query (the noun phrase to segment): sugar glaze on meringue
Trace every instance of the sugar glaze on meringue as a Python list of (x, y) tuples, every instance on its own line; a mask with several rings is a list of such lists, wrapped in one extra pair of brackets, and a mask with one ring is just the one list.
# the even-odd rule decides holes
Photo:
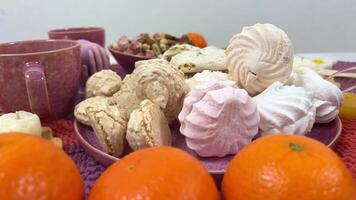
[(181, 123), (180, 131), (186, 138), (187, 146), (203, 157), (217, 156), (222, 157), (231, 154), (237, 153), (242, 147), (251, 142), (252, 138), (258, 133), (259, 116), (256, 105), (246, 91), (236, 87), (234, 81), (230, 81), (213, 80), (213, 81), (204, 83), (195, 87), (188, 95), (185, 99), (183, 108), (178, 118)]
[(313, 97), (312, 93), (307, 91), (303, 87), (289, 86), (285, 86), (279, 82), (275, 82), (260, 94), (253, 98), (257, 105), (260, 116), (260, 122), (259, 126), (261, 135), (266, 135), (278, 133), (293, 134), (305, 134), (311, 130), (315, 121), (315, 108), (313, 105)]
[(340, 107), (343, 101), (343, 96), (341, 90), (336, 86), (330, 82), (324, 79), (320, 76), (313, 70), (305, 67), (301, 67), (297, 70), (295, 70), (288, 82), (289, 84), (302, 87), (313, 94), (314, 100), (313, 98), (313, 103), (316, 109), (316, 123), (327, 123), (335, 119), (338, 115)]

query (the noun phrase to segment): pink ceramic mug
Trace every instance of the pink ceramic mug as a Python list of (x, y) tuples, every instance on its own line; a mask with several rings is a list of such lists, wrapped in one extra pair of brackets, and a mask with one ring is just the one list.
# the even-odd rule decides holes
[(62, 39), (79, 40), (81, 39), (96, 43), (102, 46), (103, 47), (105, 47), (105, 31), (103, 28), (99, 27), (77, 27), (73, 28), (67, 28), (50, 30), (48, 33), (49, 38), (52, 39)]
[(0, 44), (0, 110), (5, 113), (20, 110), (26, 110), (38, 114), (43, 120), (49, 120), (63, 117), (69, 114), (72, 110), (73, 106), (79, 87), (81, 72), (80, 49), (80, 45), (76, 42), (68, 40), (37, 40), (33, 41), (25, 41)]

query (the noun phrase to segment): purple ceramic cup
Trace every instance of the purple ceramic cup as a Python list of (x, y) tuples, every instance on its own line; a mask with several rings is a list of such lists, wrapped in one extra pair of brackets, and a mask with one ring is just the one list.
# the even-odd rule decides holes
[(79, 40), (81, 39), (96, 43), (102, 46), (103, 47), (105, 47), (105, 31), (103, 28), (99, 27), (74, 27), (72, 28), (66, 28), (50, 30), (48, 33), (49, 38), (52, 39), (60, 39)]
[(0, 44), (0, 110), (5, 113), (21, 110), (29, 111), (38, 114), (42, 120), (48, 121), (54, 119), (61, 118), (72, 112), (75, 99), (79, 88), (81, 73), (80, 46), (78, 43), (70, 40), (35, 40), (33, 41), (25, 41)]

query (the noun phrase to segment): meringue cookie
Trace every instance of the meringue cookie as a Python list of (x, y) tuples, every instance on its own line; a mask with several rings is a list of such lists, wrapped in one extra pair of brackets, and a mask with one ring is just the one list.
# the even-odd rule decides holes
[(88, 116), (87, 111), (96, 111), (103, 110), (107, 109), (108, 103), (108, 97), (100, 96), (95, 96), (97, 97), (92, 97), (85, 100), (79, 103), (75, 106), (74, 113), (75, 118), (80, 122), (86, 125), (90, 126), (90, 120)]
[(341, 90), (336, 86), (330, 82), (325, 80), (321, 77), (313, 70), (305, 67), (301, 67), (297, 70), (295, 70), (288, 83), (293, 85), (302, 87), (311, 92), (315, 96), (313, 102), (316, 109), (316, 123), (327, 123), (335, 119), (338, 115), (340, 107), (343, 101), (343, 96)]
[(168, 61), (169, 61), (173, 58), (172, 57), (184, 51), (194, 50), (196, 51), (200, 48), (187, 44), (178, 44), (173, 46), (163, 53), (162, 58)]
[(197, 73), (192, 77), (186, 80), (186, 82), (189, 88), (189, 92), (190, 91), (196, 86), (203, 83), (208, 82), (212, 80), (228, 80), (228, 75), (225, 73), (218, 71), (214, 71), (204, 70), (203, 72)]
[(261, 92), (274, 82), (279, 81), (283, 83), (287, 81), (292, 71), (293, 63), (293, 49), (292, 44), (286, 33), (282, 30), (271, 24), (256, 24), (253, 26), (243, 28), (242, 32), (232, 37), (226, 51), (226, 65), (229, 71), (231, 78), (236, 81), (238, 86), (247, 90), (250, 95), (255, 95)]
[[(156, 64), (162, 66), (167, 66), (169, 64), (168, 61), (167, 61), (163, 59), (158, 59), (160, 58), (156, 59), (143, 60), (135, 62), (135, 68), (137, 68), (141, 66), (145, 66), (153, 64)], [(170, 67), (172, 67), (171, 65)]]
[(275, 82), (260, 94), (253, 98), (257, 105), (261, 120), (259, 126), (262, 135), (266, 135), (278, 133), (295, 134), (305, 134), (312, 129), (315, 120), (315, 108), (313, 105), (313, 97), (312, 93), (307, 91), (303, 87), (289, 86), (283, 86), (283, 84), (279, 82)]
[(184, 101), (184, 105), (178, 119), (181, 123), (180, 132), (186, 136), (186, 142), (188, 147), (192, 149), (201, 156), (205, 157), (214, 156), (222, 157), (229, 154), (234, 154), (251, 141), (258, 131), (259, 116), (256, 105), (248, 95), (246, 91), (236, 87), (234, 81), (224, 81), (214, 80), (214, 81), (201, 84), (194, 88), (188, 95)]
[(126, 138), (130, 146), (134, 150), (136, 150), (149, 147), (165, 145), (168, 146), (172, 144), (172, 138), (168, 122), (162, 111), (161, 111), (159, 106), (146, 99), (147, 100), (142, 101), (139, 108), (135, 110), (131, 113), (129, 123), (128, 121), (128, 126)]
[(106, 109), (98, 110), (87, 110), (87, 115), (90, 120), (90, 124), (94, 131), (102, 147), (104, 152), (117, 157), (122, 155), (124, 148), (124, 141), (126, 133), (128, 120), (125, 114), (121, 110), (114, 106), (110, 106)]
[(86, 85), (86, 98), (87, 98), (95, 96), (111, 96), (120, 89), (121, 79), (114, 71), (110, 70), (102, 70), (94, 74), (87, 80)]
[(113, 106), (117, 106), (119, 108), (123, 110), (127, 117), (129, 117), (131, 113), (134, 109), (138, 108), (141, 100), (139, 99), (138, 98), (135, 92), (135, 88), (137, 84), (135, 78), (131, 75), (126, 75), (124, 79), (121, 84), (120, 90), (117, 92), (110, 98), (108, 100), (109, 105)]
[(193, 73), (200, 72), (204, 70), (208, 70), (219, 71), (226, 70), (225, 60), (226, 60), (225, 50), (221, 49), (211, 46), (202, 49), (198, 48), (194, 48), (190, 50), (183, 51), (179, 53), (171, 58), (170, 62), (176, 69), (180, 70), (185, 73)]
[(144, 61), (137, 65), (134, 71), (131, 75), (136, 85), (137, 86), (133, 87), (138, 99), (142, 100), (147, 99), (160, 106), (164, 113), (168, 121), (171, 122), (176, 119), (182, 107), (184, 97), (187, 91), (187, 87), (184, 79), (184, 75), (176, 69), (166, 61), (161, 59), (152, 60), (144, 62)]

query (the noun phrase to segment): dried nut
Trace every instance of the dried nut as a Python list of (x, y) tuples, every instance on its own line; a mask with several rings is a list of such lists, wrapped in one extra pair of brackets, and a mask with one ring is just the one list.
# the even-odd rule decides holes
[(153, 51), (157, 54), (155, 55), (160, 55), (161, 54), (161, 50), (158, 44), (157, 43), (153, 43), (155, 44), (152, 44), (152, 47)]
[(180, 42), (173, 40), (168, 40), (167, 38), (167, 43), (165, 43), (172, 46), (177, 44)]
[(160, 44), (167, 44), (168, 42), (168, 40), (164, 38), (160, 40)]
[(151, 48), (149, 44), (145, 43), (141, 45), (143, 46), (142, 47), (143, 51), (151, 50), (149, 49)]
[(116, 49), (120, 49), (118, 44), (117, 43), (113, 43), (115, 44), (112, 44), (112, 48)]
[(157, 32), (159, 33), (155, 33), (153, 36), (153, 37), (155, 40), (159, 40), (165, 38), (166, 36), (166, 34), (162, 32)]
[(163, 53), (164, 52), (168, 50), (168, 46), (165, 44), (161, 43), (160, 46), (160, 47)]
[(173, 40), (176, 41), (180, 40), (178, 38), (174, 36), (169, 34), (165, 34), (165, 37), (163, 37), (169, 40)]

